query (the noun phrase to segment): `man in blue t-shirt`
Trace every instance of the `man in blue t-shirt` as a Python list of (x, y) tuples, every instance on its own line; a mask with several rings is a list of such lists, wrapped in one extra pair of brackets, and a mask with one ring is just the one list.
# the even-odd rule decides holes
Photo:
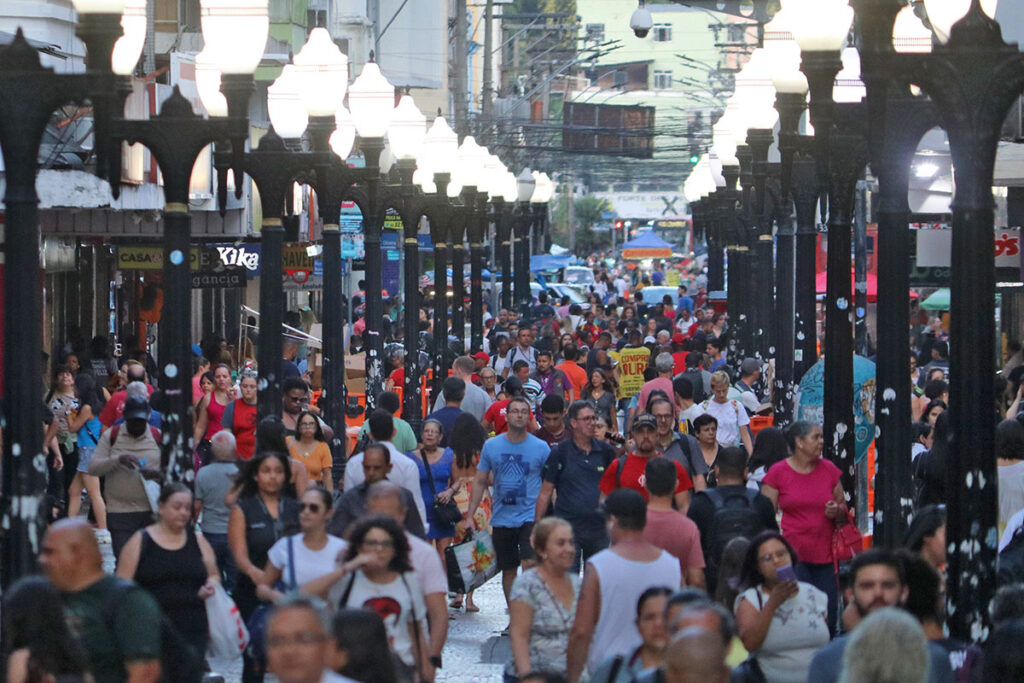
[(489, 475), (493, 474), (493, 508), (491, 520), (497, 563), (502, 572), (503, 587), (507, 603), (520, 563), (526, 570), (534, 565), (534, 555), (530, 542), (536, 504), (542, 482), (541, 473), (550, 453), (549, 445), (526, 431), (531, 419), (530, 405), (523, 396), (513, 396), (507, 406), (507, 431), (487, 441), (483, 447), (472, 489), (467, 518), (467, 527), (472, 531), (474, 515), (488, 485)]

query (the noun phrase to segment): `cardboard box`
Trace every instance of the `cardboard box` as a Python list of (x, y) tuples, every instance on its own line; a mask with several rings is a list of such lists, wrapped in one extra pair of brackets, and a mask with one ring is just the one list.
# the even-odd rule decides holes
[(366, 352), (352, 355), (345, 355), (344, 361), (347, 379), (358, 378), (365, 378), (366, 358)]

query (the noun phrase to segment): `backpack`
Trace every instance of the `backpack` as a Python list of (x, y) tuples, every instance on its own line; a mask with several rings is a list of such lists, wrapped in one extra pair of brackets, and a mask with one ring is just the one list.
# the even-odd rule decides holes
[[(194, 652), (161, 609), (160, 630), (161, 654), (160, 658), (161, 670), (161, 682), (166, 683), (199, 683), (203, 678), (205, 671), (205, 663), (201, 655)], [(118, 608), (131, 590), (144, 590), (131, 581), (117, 578), (116, 598), (104, 603), (103, 624), (113, 633)]]
[(1008, 545), (998, 553), (996, 574), (997, 586), (1001, 586), (1024, 581), (1024, 526), (1016, 529)]
[(745, 488), (741, 491), (727, 493), (718, 488), (709, 488), (696, 494), (709, 496), (714, 508), (711, 527), (706, 540), (707, 549), (705, 560), (710, 572), (713, 568), (717, 569), (725, 546), (733, 539), (741, 536), (750, 539), (757, 535), (764, 528), (754, 510), (754, 502), (758, 492)]

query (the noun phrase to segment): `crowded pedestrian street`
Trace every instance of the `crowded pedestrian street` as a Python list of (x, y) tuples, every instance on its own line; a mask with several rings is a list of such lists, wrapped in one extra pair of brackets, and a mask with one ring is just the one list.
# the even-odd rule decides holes
[(1024, 3), (998, 0), (3, 0), (0, 16), (0, 683), (1019, 683), (1024, 680), (1024, 41)]

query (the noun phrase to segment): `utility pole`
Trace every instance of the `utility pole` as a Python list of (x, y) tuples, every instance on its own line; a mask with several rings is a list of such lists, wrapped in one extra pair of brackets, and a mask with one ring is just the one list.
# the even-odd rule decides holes
[(576, 224), (574, 200), (574, 183), (571, 175), (567, 175), (566, 180), (568, 186), (566, 194), (568, 204), (567, 208), (568, 218), (568, 248), (570, 253), (575, 253), (576, 239), (575, 240)]
[(485, 31), (484, 44), (483, 72), (481, 106), (481, 110), (485, 125), (489, 126), (492, 109), (493, 80), (492, 71), (493, 36), (493, 0), (486, 0), (484, 29)]
[(468, 135), (468, 108), (467, 85), (468, 80), (467, 63), (467, 0), (455, 0), (454, 43), (453, 85), (451, 89), (454, 100), (454, 129), (461, 136)]

